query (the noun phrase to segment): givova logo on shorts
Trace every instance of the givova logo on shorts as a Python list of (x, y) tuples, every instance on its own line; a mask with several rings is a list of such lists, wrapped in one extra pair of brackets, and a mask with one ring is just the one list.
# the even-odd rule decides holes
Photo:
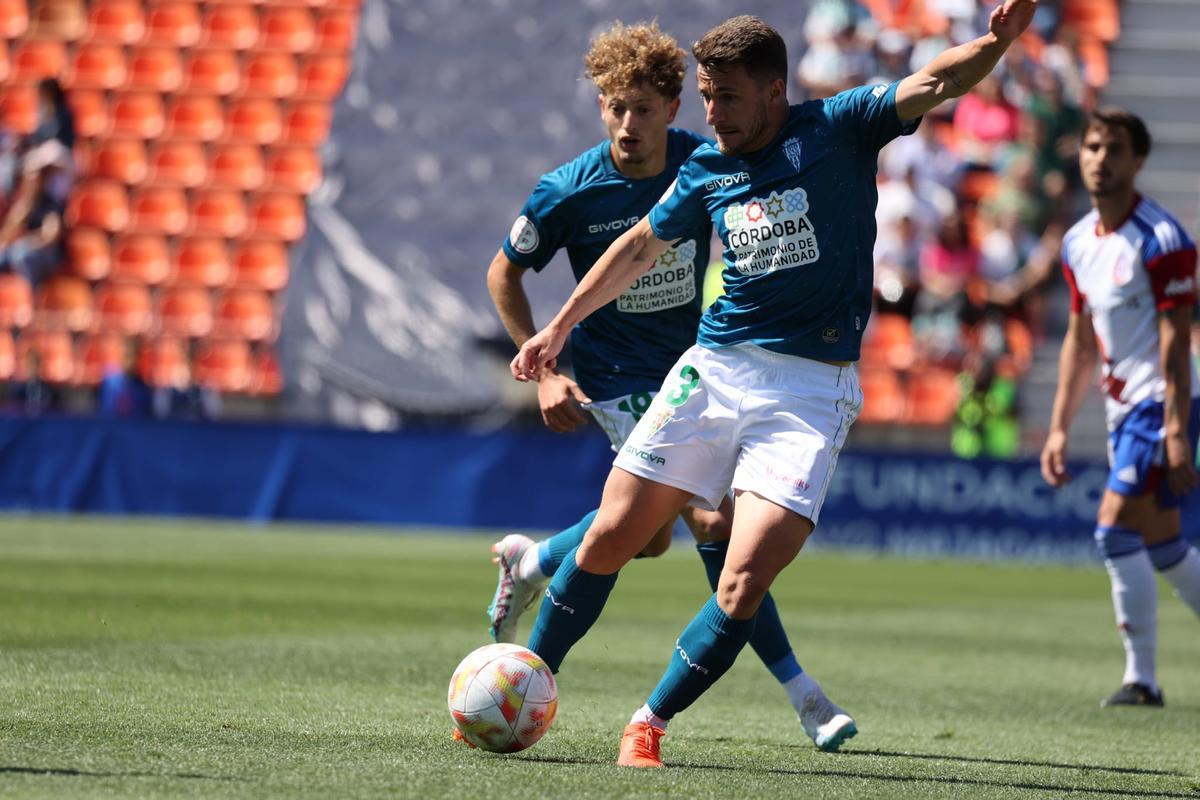
[(767, 198), (756, 198), (746, 203), (733, 204), (725, 209), (726, 245), (734, 254), (734, 267), (744, 275), (758, 275), (809, 264), (818, 260), (820, 256), (819, 246), (811, 222), (806, 215), (809, 208), (806, 190), (798, 187), (781, 192), (772, 192)]

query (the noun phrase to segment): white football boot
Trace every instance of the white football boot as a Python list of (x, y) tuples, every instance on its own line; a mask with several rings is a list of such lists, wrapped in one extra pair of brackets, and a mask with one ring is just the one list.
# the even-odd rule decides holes
[(498, 565), (499, 572), (496, 590), (488, 610), (490, 620), (489, 633), (495, 642), (515, 642), (518, 617), (540, 597), (548, 579), (534, 580), (522, 580), (517, 573), (522, 558), (529, 549), (537, 544), (525, 535), (511, 534), (491, 546), (491, 551), (494, 555), (492, 562)]
[(829, 699), (817, 683), (809, 679), (812, 688), (803, 696), (798, 713), (803, 728), (819, 750), (827, 752), (836, 752), (843, 742), (855, 736), (858, 732), (855, 720)]

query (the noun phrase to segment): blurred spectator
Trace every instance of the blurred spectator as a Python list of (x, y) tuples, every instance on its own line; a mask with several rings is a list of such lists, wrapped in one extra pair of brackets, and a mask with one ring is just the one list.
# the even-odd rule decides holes
[(49, 139), (28, 152), (23, 159), (23, 172), (13, 201), (0, 223), (0, 272), (9, 271), (23, 275), (32, 284), (37, 285), (57, 268), (65, 258), (63, 214), (73, 178), (71, 153), (56, 139)]
[(864, 83), (871, 72), (873, 59), (869, 45), (859, 35), (859, 21), (853, 5), (842, 0), (819, 0), (806, 19), (804, 31), (809, 45), (797, 68), (797, 80), (809, 98), (823, 98)]
[[(936, 124), (928, 123), (920, 125), (914, 135), (899, 137), (881, 151), (880, 162), (881, 172), (887, 177), (893, 179), (901, 178), (911, 171), (915, 171), (917, 184), (925, 188), (935, 185), (942, 187), (943, 191), (936, 193), (942, 199), (959, 186), (964, 169), (964, 163), (955, 151), (938, 141)], [(943, 216), (950, 210), (943, 208)], [(943, 203), (935, 200), (941, 209)]]
[(875, 63), (873, 75), (868, 83), (891, 83), (908, 76), (911, 72), (909, 60), (912, 47), (912, 39), (902, 31), (892, 28), (887, 28), (879, 32), (875, 42)]
[(1003, 145), (1016, 139), (1018, 132), (1020, 111), (1002, 95), (1000, 80), (994, 75), (990, 75), (977, 84), (974, 90), (960, 99), (954, 113), (953, 124), (963, 158), (973, 164), (987, 167), (992, 164), (997, 150)]
[(911, 319), (914, 309), (914, 303), (920, 284), (920, 259), (923, 239), (918, 226), (910, 213), (902, 213), (897, 220), (879, 226), (874, 252), (875, 269), (874, 276), (877, 309), (882, 312), (894, 312)]
[(1044, 68), (1035, 73), (1035, 90), (1025, 105), (1026, 115), (1038, 121), (1041, 127), (1041, 150), (1039, 160), (1044, 173), (1055, 171), (1061, 172), (1065, 176), (1076, 176), (1075, 163), (1079, 145), (1079, 136), (1086, 123), (1086, 117), (1078, 104), (1066, 97), (1061, 79), (1052, 71)]
[(188, 346), (186, 370), (177, 384), (155, 388), (153, 400), (154, 415), (160, 419), (181, 419), (195, 421), (210, 421), (218, 419), (222, 412), (222, 402), (219, 392), (194, 381), (195, 341)]
[(102, 378), (97, 390), (96, 410), (99, 415), (105, 417), (130, 418), (145, 418), (151, 415), (152, 391), (140, 374), (139, 367), (141, 352), (140, 340), (131, 337), (126, 343), (126, 350), (122, 364), (109, 369)]
[(1015, 214), (1023, 228), (1037, 234), (1044, 230), (1056, 211), (1055, 202), (1062, 197), (1061, 175), (1050, 179), (1044, 184), (1039, 179), (1034, 155), (1022, 152), (1012, 156), (1001, 175), (999, 186), (994, 195), (984, 202), (985, 210), (996, 218), (1001, 218), (1008, 214)]
[(58, 140), (69, 151), (73, 150), (76, 140), (74, 118), (66, 99), (66, 94), (55, 78), (43, 78), (38, 85), (38, 119), (36, 128), (29, 136), (30, 149), (50, 140)]
[(40, 354), (33, 348), (29, 348), (23, 379), (14, 380), (8, 384), (9, 391), (7, 405), (11, 413), (34, 417), (60, 408), (60, 399), (58, 390), (43, 379), (42, 375)]
[(916, 298), (913, 317), (913, 333), (920, 347), (931, 360), (944, 361), (961, 358), (965, 351), (962, 335), (962, 322), (969, 314), (972, 305), (967, 294), (968, 286), (980, 275), (980, 253), (971, 243), (966, 219), (957, 212), (945, 219), (935, 238), (924, 245), (920, 257), (920, 290)]

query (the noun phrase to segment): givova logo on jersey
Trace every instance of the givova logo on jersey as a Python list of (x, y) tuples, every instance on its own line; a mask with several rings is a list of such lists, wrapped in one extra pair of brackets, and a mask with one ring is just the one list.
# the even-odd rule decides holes
[(772, 192), (767, 198), (755, 198), (745, 203), (731, 205), (724, 210), (724, 222), (727, 229), (726, 245), (734, 253), (734, 267), (743, 274), (753, 276), (814, 263), (820, 256), (819, 246), (811, 223), (806, 215), (809, 207), (806, 191), (800, 187), (780, 192)]
[(624, 293), (616, 300), (618, 310), (627, 313), (650, 313), (691, 303), (696, 298), (696, 262), (697, 244), (695, 240), (686, 240), (667, 250), (657, 259), (655, 265), (643, 275)]

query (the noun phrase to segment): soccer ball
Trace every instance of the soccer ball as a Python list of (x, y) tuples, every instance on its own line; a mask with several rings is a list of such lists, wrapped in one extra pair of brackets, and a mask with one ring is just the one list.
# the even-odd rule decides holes
[(448, 695), (448, 706), (454, 722), (466, 741), (485, 751), (507, 753), (516, 752), (531, 746), (541, 738), (551, 725), (557, 711), (557, 686), (553, 675), (543, 660), (529, 649), (513, 644), (502, 643), (484, 646), (470, 653), (458, 666), (451, 679)]

